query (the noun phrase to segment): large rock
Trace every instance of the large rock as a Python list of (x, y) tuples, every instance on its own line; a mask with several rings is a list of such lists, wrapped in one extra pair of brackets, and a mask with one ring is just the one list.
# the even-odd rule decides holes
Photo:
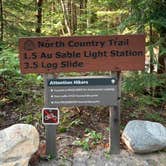
[(122, 138), (125, 143), (129, 149), (136, 153), (145, 153), (157, 151), (166, 148), (166, 128), (162, 125), (159, 123), (147, 121), (139, 120), (132, 120), (134, 121), (130, 121), (126, 126), (122, 134)]
[(12, 126), (0, 131), (0, 166), (28, 166), (28, 163), (31, 156), (38, 148), (39, 142), (39, 135), (36, 129), (36, 128), (31, 125), (25, 124), (16, 124)]

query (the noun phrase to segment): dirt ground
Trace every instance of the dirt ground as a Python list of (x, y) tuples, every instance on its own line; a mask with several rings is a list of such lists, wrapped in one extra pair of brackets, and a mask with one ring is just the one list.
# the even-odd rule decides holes
[(65, 158), (61, 156), (60, 155), (58, 160), (55, 160), (55, 159), (48, 161), (43, 161), (38, 162), (37, 166), (56, 166), (54, 165), (61, 166), (166, 166), (166, 152), (162, 151), (163, 152), (157, 152), (149, 154), (144, 154), (140, 155), (138, 154), (134, 154), (130, 152), (125, 150), (121, 150), (120, 154), (113, 155), (113, 154), (110, 155), (108, 151), (108, 148), (103, 148), (98, 146), (95, 150), (88, 151), (84, 151), (78, 147), (75, 151), (73, 155), (73, 157), (67, 158)]

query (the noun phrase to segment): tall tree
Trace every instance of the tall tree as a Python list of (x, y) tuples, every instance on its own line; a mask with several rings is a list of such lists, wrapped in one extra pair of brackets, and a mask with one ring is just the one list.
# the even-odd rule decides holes
[[(142, 33), (146, 32), (147, 34), (147, 38), (149, 39), (148, 43), (150, 50), (150, 64), (149, 68), (151, 74), (154, 70), (154, 63), (157, 63), (153, 60), (155, 60), (153, 50), (155, 43), (159, 43), (159, 47), (158, 66), (158, 73), (163, 73), (165, 69), (164, 64), (164, 56), (165, 58), (164, 52), (166, 52), (166, 44), (165, 46), (166, 38), (166, 11), (165, 13), (166, 7), (166, 1), (162, 0), (154, 0), (156, 1), (148, 0), (138, 0), (140, 1), (134, 0), (132, 0), (125, 4), (128, 6), (128, 10), (130, 11), (130, 15), (129, 16), (122, 24), (124, 24), (122, 27), (128, 28), (130, 31), (139, 33), (144, 32)], [(158, 36), (156, 35), (154, 39), (154, 33), (158, 34)], [(131, 10), (129, 10), (129, 6), (131, 6)]]
[(28, 1), (22, 0), (17, 0), (13, 1), (5, 0), (1, 0), (3, 3), (3, 40), (6, 45), (10, 45), (10, 47), (14, 47), (17, 46), (18, 42), (18, 37), (25, 36), (31, 36), (36, 35), (35, 28), (36, 30), (36, 19), (35, 15), (36, 11), (36, 5), (35, 7), (36, 2), (32, 0), (26, 0)]
[[(4, 23), (3, 22), (3, 4), (2, 0), (0, 0), (0, 27), (1, 25), (0, 32), (1, 32), (0, 39), (0, 43), (2, 43), (3, 39)], [(1, 48), (0, 47), (0, 49), (1, 49)]]
[(37, 0), (37, 16), (36, 14), (37, 18), (37, 22), (36, 33), (40, 33), (39, 34), (41, 33), (42, 21), (42, 10), (43, 0)]
[(69, 8), (67, 8), (67, 3), (68, 5), (67, 1), (65, 2), (64, 0), (60, 0), (61, 5), (63, 13), (64, 18), (64, 22), (68, 33), (70, 36), (72, 33), (72, 32), (69, 20), (69, 13), (68, 15), (69, 11)]
[(159, 46), (159, 50), (158, 65), (158, 71), (156, 71), (160, 74), (165, 72), (166, 71), (166, 67), (165, 64), (164, 59), (166, 59), (166, 11), (165, 13), (166, 9), (166, 1), (162, 0), (157, 0), (159, 1), (155, 1), (153, 7), (152, 5), (153, 12), (151, 16), (152, 18), (152, 23), (154, 27), (155, 27), (158, 32), (160, 36), (161, 41)]

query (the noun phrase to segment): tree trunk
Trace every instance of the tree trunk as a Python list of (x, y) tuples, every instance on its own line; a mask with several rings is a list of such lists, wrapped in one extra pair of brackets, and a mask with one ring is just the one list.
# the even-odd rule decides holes
[(42, 8), (43, 0), (37, 0), (37, 22), (36, 33), (41, 33), (42, 21)]
[[(165, 62), (166, 54), (162, 55), (159, 55), (158, 60), (158, 69), (157, 73), (160, 74), (165, 73), (166, 69)], [(160, 54), (162, 51), (161, 49), (164, 48), (166, 49), (166, 30), (165, 28), (165, 32), (161, 33), (160, 36), (161, 37), (165, 38), (164, 39), (162, 43), (161, 44), (160, 48), (159, 49)]]
[(72, 9), (72, 14), (73, 22), (72, 20), (73, 24), (73, 34), (77, 29), (77, 11), (76, 6), (73, 2)]
[(71, 32), (71, 31), (68, 18), (67, 12), (64, 1), (62, 0), (60, 0), (63, 13), (65, 26), (69, 35), (73, 34)]
[[(150, 73), (153, 73), (154, 67), (154, 63), (153, 65), (154, 58), (152, 53), (151, 52), (150, 50)], [(152, 35), (153, 31), (152, 33), (152, 25), (150, 22), (149, 27), (150, 27), (149, 34), (150, 32), (149, 36), (150, 40), (150, 45), (154, 44), (153, 43), (152, 38), (153, 33)]]
[(69, 12), (69, 18), (70, 24), (70, 28), (72, 32), (73, 35), (77, 29), (77, 15), (76, 6), (73, 0), (70, 0), (70, 6), (69, 4), (70, 8), (68, 8)]
[[(3, 4), (2, 0), (0, 0), (0, 19), (1, 25), (0, 23), (1, 28), (0, 31), (1, 33), (0, 38), (0, 42), (3, 42), (4, 26), (3, 19)], [(1, 48), (0, 47), (0, 49), (1, 49)]]
[(87, 28), (87, 21), (88, 17), (86, 20), (81, 20), (82, 16), (82, 15), (86, 15), (87, 18), (87, 0), (81, 0), (80, 3), (80, 10), (79, 14), (80, 20), (80, 29), (85, 30), (83, 29)]
[(72, 34), (72, 19), (71, 15), (72, 11), (72, 0), (68, 0), (67, 3), (66, 7), (67, 5), (66, 10), (66, 12), (69, 25), (71, 32)]

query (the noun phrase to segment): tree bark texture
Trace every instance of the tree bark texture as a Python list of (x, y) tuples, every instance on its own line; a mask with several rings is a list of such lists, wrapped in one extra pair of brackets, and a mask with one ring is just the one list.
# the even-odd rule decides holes
[(0, 26), (1, 26), (0, 33), (1, 31), (0, 40), (2, 43), (3, 39), (4, 29), (3, 16), (3, 4), (2, 0), (0, 0), (0, 23), (1, 21)]
[(89, 1), (85, 0), (81, 0), (80, 3), (80, 10), (79, 14), (80, 20), (80, 29), (82, 29), (82, 30), (86, 28), (87, 28), (88, 17), (86, 20), (83, 20), (81, 19), (82, 15), (86, 15), (87, 13), (87, 2)]
[(72, 34), (69, 21), (68, 14), (68, 10), (66, 8), (65, 1), (64, 0), (60, 0), (61, 5), (63, 13), (65, 26), (68, 34), (71, 35)]
[[(150, 73), (153, 73), (154, 68), (154, 64), (153, 63), (154, 59), (153, 54), (150, 53)], [(149, 35), (150, 41), (151, 46), (153, 44), (152, 37), (153, 33), (152, 29), (152, 25), (150, 22), (149, 27), (150, 29), (149, 32), (150, 37)]]
[[(162, 55), (159, 55), (158, 60), (158, 69), (157, 73), (160, 74), (165, 73), (166, 71), (166, 63), (165, 65), (166, 54)], [(163, 43), (162, 41), (161, 45), (159, 49), (160, 54), (161, 53), (163, 48), (166, 49), (166, 30), (165, 28), (165, 32), (160, 34), (160, 36), (164, 38)]]
[(42, 8), (43, 0), (37, 0), (37, 22), (36, 33), (41, 33), (42, 23)]

